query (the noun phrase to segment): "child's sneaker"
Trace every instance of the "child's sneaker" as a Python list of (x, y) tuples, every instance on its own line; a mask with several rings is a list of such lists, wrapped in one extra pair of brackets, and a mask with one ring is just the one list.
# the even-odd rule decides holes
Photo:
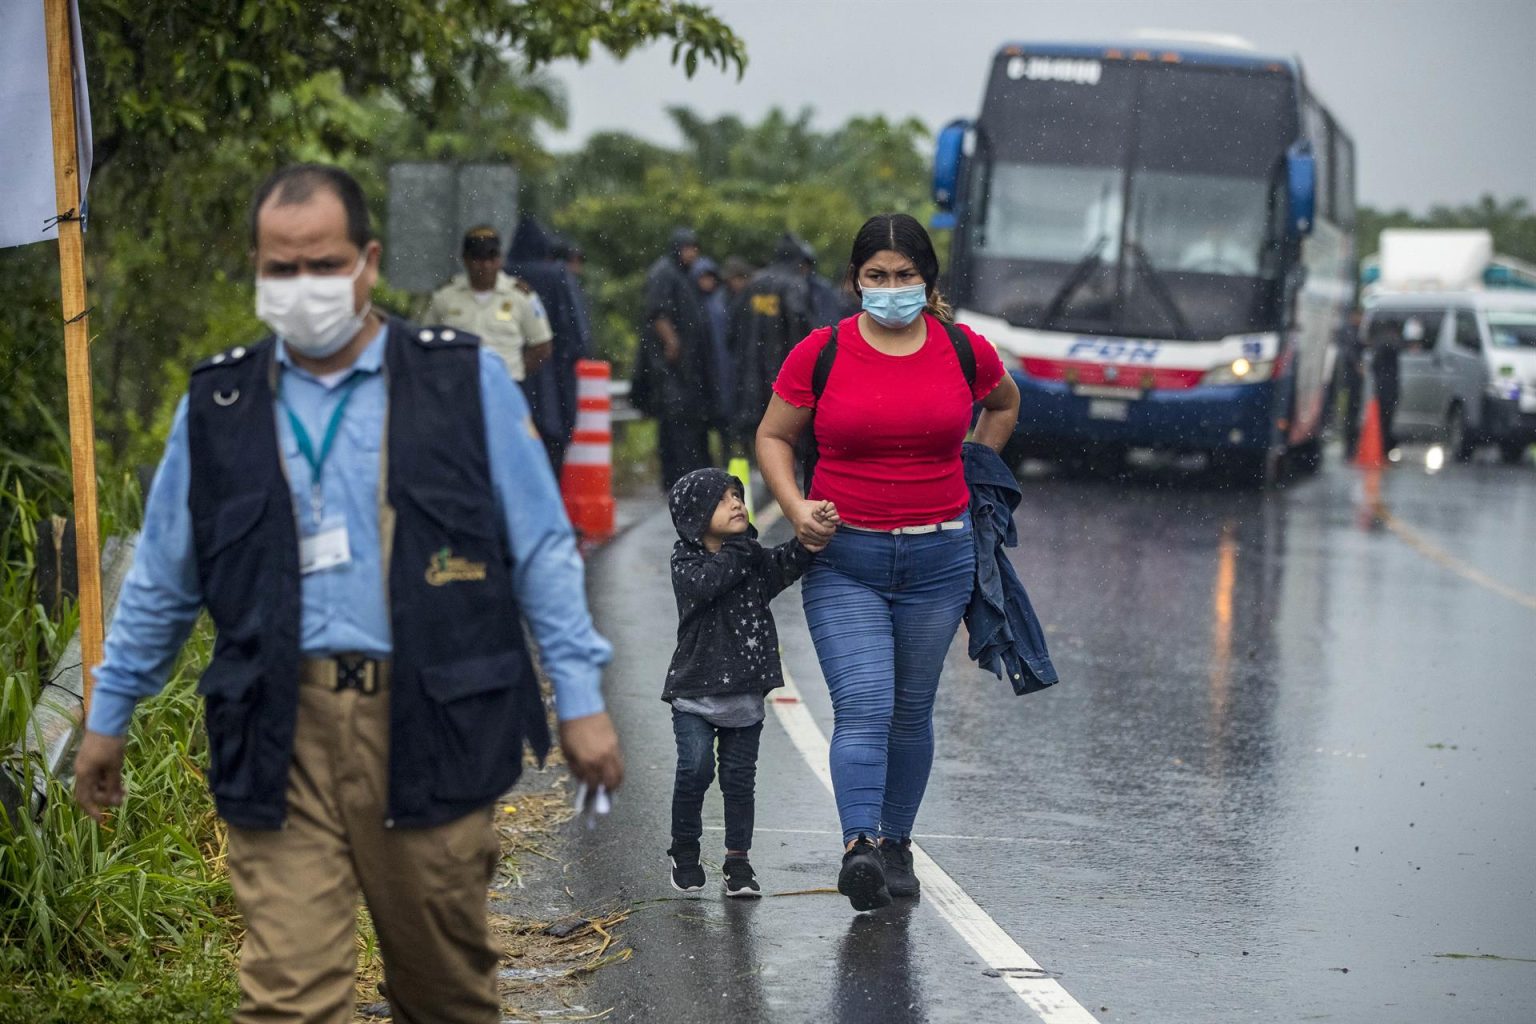
[(761, 896), (761, 890), (749, 861), (746, 857), (727, 857), (723, 863), (725, 896), (732, 897), (756, 898)]
[(706, 875), (700, 863), (700, 852), (697, 844), (690, 845), (675, 845), (667, 851), (670, 862), (670, 881), (673, 888), (682, 892), (695, 892), (702, 889), (706, 880)]

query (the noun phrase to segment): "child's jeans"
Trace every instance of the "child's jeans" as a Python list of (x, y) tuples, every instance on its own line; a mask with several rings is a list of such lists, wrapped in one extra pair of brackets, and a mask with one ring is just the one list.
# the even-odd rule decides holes
[(717, 741), (720, 785), (724, 800), (726, 850), (744, 852), (750, 849), (754, 820), (754, 797), (756, 766), (762, 723), (740, 728), (716, 727), (701, 716), (673, 709), (673, 723), (677, 749), (677, 764), (673, 800), (672, 834), (675, 845), (697, 844), (702, 834), (701, 814), (704, 797), (714, 779)]

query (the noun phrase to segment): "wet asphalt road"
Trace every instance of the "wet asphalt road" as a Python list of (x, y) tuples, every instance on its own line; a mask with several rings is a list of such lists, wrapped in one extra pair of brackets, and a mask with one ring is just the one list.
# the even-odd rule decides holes
[[(1268, 496), (1214, 490), (1204, 478), (1149, 472), (1129, 480), (1028, 478), (1015, 561), (1046, 624), (1062, 685), (1022, 699), (966, 660), (962, 630), (940, 683), (935, 771), (918, 823), (919, 842), (995, 921), (1102, 1021), (1536, 1022), (1536, 469), (1480, 464), (1428, 473), (1413, 450), (1381, 483), (1388, 526), (1362, 527), (1363, 479), (1337, 462)], [(607, 683), (631, 769), (612, 818), (585, 838), (567, 879), (579, 903), (635, 907), (623, 931), (635, 958), (597, 973), (585, 1003), (621, 1021), (999, 1021), (1036, 1019), (929, 905), (855, 916), (837, 895), (785, 895), (745, 904), (720, 898), (716, 870), (701, 898), (679, 897), (664, 872), (673, 749), (667, 707), (657, 699), (676, 623), (666, 572), (671, 526), (658, 509), (590, 562), (594, 613), (619, 652)], [(833, 885), (838, 858), (835, 807), (770, 714), (760, 759), (755, 864), (768, 893)], [(828, 735), (832, 716), (794, 589), (775, 603), (786, 664)], [(722, 820), (712, 794), (705, 825)]]

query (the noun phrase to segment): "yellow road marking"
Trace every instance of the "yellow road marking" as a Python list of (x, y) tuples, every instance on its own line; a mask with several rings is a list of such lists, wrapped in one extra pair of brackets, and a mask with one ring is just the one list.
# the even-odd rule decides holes
[(1429, 560), (1473, 583), (1531, 610), (1536, 612), (1536, 595), (1527, 594), (1489, 575), (1450, 554), (1417, 531), (1389, 513), (1382, 512), (1382, 520), (1388, 529), (1412, 548)]

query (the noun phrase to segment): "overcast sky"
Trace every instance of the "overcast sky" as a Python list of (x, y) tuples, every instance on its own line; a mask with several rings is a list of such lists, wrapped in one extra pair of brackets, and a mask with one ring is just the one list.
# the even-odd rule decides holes
[(553, 70), (569, 90), (571, 130), (548, 140), (556, 149), (571, 149), (595, 130), (627, 130), (658, 141), (676, 142), (664, 108), (681, 103), (712, 117), (729, 112), (754, 121), (773, 107), (815, 107), (818, 126), (830, 127), (855, 114), (916, 115), (933, 130), (955, 116), (975, 116), (991, 56), (1002, 42), (1018, 40), (1110, 40), (1143, 28), (1236, 33), (1266, 52), (1299, 55), (1313, 88), (1357, 141), (1360, 201), (1374, 206), (1425, 209), (1436, 202), (1467, 202), (1486, 192), (1536, 201), (1536, 0), (926, 0), (704, 0), (745, 40), (750, 63), (742, 81), (703, 66), (691, 82), (668, 63), (669, 47), (650, 47), (620, 64), (604, 55), (583, 66), (566, 61)]

